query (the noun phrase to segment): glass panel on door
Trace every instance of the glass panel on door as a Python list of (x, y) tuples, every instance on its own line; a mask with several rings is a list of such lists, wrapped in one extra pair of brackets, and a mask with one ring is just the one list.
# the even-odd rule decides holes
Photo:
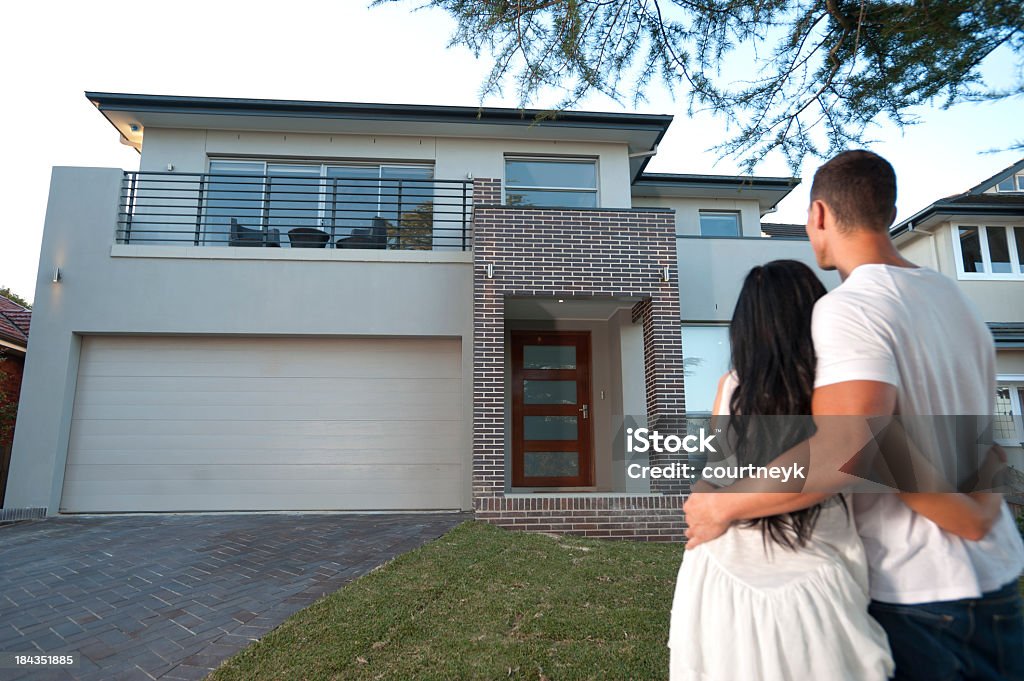
[(578, 440), (577, 416), (556, 416), (552, 415), (532, 416), (524, 416), (524, 439), (529, 440)]
[(577, 382), (573, 380), (524, 380), (523, 385), (524, 404), (577, 404)]
[(575, 477), (579, 475), (579, 457), (577, 452), (524, 452), (524, 475), (529, 478), (560, 477)]
[(314, 244), (322, 247), (327, 242), (327, 233), (320, 230), (320, 219), (321, 167), (317, 166), (270, 164), (267, 169), (268, 179), (267, 223), (270, 229), (270, 239), (279, 236), (282, 245), (292, 246)]
[(523, 369), (576, 369), (576, 348), (570, 345), (566, 346), (542, 345), (524, 345), (523, 350)]
[(380, 189), (379, 166), (329, 166), (326, 171), (329, 184), (328, 212), (333, 240), (337, 248), (382, 248), (386, 247), (387, 231), (386, 222), (380, 214), (379, 195)]
[(233, 238), (237, 241), (239, 236), (261, 231), (262, 227), (265, 164), (260, 162), (211, 161), (210, 174), (205, 196), (203, 244), (227, 246)]
[(433, 207), (432, 168), (411, 166), (381, 166), (381, 206), (380, 213), (389, 223), (389, 247), (394, 249), (413, 250), (428, 250), (432, 249), (434, 211)]

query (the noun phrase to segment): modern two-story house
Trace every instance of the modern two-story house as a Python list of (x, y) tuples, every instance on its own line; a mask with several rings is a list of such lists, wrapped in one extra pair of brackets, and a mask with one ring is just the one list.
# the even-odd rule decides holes
[(892, 233), (894, 241), (903, 254), (914, 262), (934, 268), (954, 279), (979, 310), (991, 329), (996, 344), (997, 380), (995, 438), (1006, 447), (1011, 465), (1024, 472), (1024, 426), (1022, 422), (1022, 404), (1024, 400), (1024, 163), (1024, 158), (960, 194), (940, 199), (894, 227)]
[(40, 258), (33, 326), (5, 507), (47, 513), (238, 511), (474, 510), (479, 519), (516, 528), (661, 540), (681, 538), (683, 481), (630, 476), (627, 463), (650, 462), (625, 452), (624, 428), (640, 425), (676, 431), (685, 427), (684, 413), (709, 410), (716, 380), (728, 365), (727, 321), (748, 267), (779, 257), (814, 260), (798, 229), (760, 224), (798, 179), (644, 173), (673, 119), (669, 116), (431, 106), (390, 105), (86, 93), (124, 143), (140, 150), (140, 169), (54, 168)]

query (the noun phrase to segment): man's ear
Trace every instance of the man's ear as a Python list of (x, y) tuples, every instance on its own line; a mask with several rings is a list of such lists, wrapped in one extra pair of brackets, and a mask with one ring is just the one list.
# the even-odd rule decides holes
[(808, 211), (808, 221), (807, 226), (809, 230), (815, 231), (824, 229), (827, 208), (823, 202), (819, 200), (813, 200), (810, 205)]

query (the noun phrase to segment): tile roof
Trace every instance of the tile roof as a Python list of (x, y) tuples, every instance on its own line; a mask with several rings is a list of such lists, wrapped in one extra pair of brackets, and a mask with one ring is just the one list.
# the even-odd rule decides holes
[(761, 223), (761, 231), (770, 237), (779, 237), (807, 239), (805, 225), (799, 224), (767, 223)]
[(0, 338), (25, 347), (27, 343), (31, 319), (31, 312), (32, 311), (0, 295)]
[(948, 203), (956, 205), (960, 205), (964, 204), (975, 205), (1016, 206), (1024, 207), (1024, 193), (982, 194), (976, 194), (964, 193), (940, 200), (943, 203)]
[(938, 215), (982, 216), (998, 216), (1019, 217), (1024, 215), (1024, 193), (1008, 193), (982, 194), (965, 192), (960, 194), (942, 198), (890, 229), (890, 236), (895, 237), (900, 235)]

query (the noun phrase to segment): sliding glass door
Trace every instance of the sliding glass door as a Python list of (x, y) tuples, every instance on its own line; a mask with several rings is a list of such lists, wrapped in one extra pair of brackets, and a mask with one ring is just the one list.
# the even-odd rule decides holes
[(294, 164), (239, 161), (212, 161), (206, 197), (205, 243), (228, 245), (265, 245), (295, 247), (431, 249), (433, 235), (433, 168), (429, 166), (370, 164)]

